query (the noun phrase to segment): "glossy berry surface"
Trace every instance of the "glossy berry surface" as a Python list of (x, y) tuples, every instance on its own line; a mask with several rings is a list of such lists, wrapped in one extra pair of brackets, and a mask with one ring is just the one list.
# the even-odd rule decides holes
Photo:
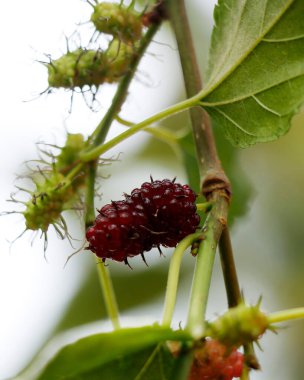
[(196, 195), (192, 189), (187, 185), (182, 185), (168, 179), (160, 180), (143, 183), (141, 187), (133, 190), (130, 196), (126, 196), (128, 204), (133, 205), (142, 205), (152, 230), (152, 236), (154, 245), (162, 245), (166, 247), (175, 247), (179, 241), (196, 230), (200, 222), (200, 218), (196, 211), (196, 204), (195, 206)]
[(196, 351), (194, 360), (188, 380), (230, 380), (240, 377), (242, 373), (244, 358), (243, 354), (234, 349), (229, 350), (221, 343), (215, 340), (207, 340), (201, 348)]
[(134, 189), (130, 195), (125, 194), (125, 199), (105, 205), (101, 208), (93, 226), (87, 230), (86, 237), (89, 243), (88, 249), (104, 260), (111, 259), (128, 263), (127, 258), (140, 255), (144, 258), (143, 253), (150, 250), (154, 247), (175, 247), (183, 238), (196, 230), (200, 221), (195, 205), (196, 195), (188, 185), (182, 185), (170, 180), (155, 181), (151, 179), (151, 182), (146, 182), (139, 188)]
[(141, 206), (128, 205), (125, 201), (118, 201), (104, 206), (99, 212), (94, 225), (87, 230), (86, 237), (89, 243), (89, 249), (102, 259), (110, 258), (117, 261), (125, 261), (127, 257), (132, 257), (141, 254), (145, 251), (149, 251), (152, 247), (148, 230), (146, 230), (147, 220)]

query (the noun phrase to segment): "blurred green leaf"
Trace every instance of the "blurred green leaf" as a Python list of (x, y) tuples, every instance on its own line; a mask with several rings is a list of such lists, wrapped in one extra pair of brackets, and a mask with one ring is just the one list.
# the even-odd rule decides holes
[(153, 380), (157, 379), (166, 380), (171, 378), (176, 360), (165, 346), (160, 343), (159, 345), (150, 347), (134, 354), (124, 356), (116, 360), (111, 361), (98, 368), (83, 374), (66, 378), (66, 380), (100, 380), (102, 375), (102, 379), (121, 380)]
[(215, 26), (213, 31), (206, 85), (202, 93), (202, 103), (211, 116), (215, 125), (220, 125), (224, 130), (226, 136), (236, 146), (245, 147), (260, 142), (275, 140), (287, 132), (290, 126), (290, 120), (304, 101), (304, 24), (303, 20), (304, 8), (304, 0), (240, 0), (220, 0), (214, 11)]
[(220, 129), (215, 127), (214, 132), (218, 153), (224, 169), (232, 185), (232, 198), (229, 211), (229, 224), (231, 225), (240, 217), (246, 214), (253, 196), (254, 192), (252, 185), (247, 174), (242, 167), (240, 159), (240, 150), (232, 145), (230, 143), (225, 137)]
[[(110, 333), (105, 333), (89, 336), (79, 340), (76, 343), (68, 345), (61, 349), (57, 355), (49, 362), (38, 378), (38, 380), (50, 380), (67, 379), (71, 380), (82, 379), (92, 379), (88, 374), (105, 378), (103, 372), (103, 366), (109, 366), (104, 369), (110, 373), (115, 373), (117, 368), (118, 377), (121, 370), (117, 364), (117, 360), (122, 360), (122, 368), (130, 368), (132, 364), (143, 371), (145, 366), (151, 366), (151, 354), (153, 359), (153, 351), (158, 344), (169, 340), (186, 341), (192, 338), (184, 331), (174, 331), (168, 328), (155, 325), (138, 328), (121, 329)], [(156, 370), (165, 370), (165, 367), (155, 362)], [(154, 352), (154, 356), (163, 354), (162, 350)], [(143, 355), (142, 350), (146, 350), (151, 347), (151, 351)], [(138, 377), (138, 379), (147, 379), (150, 377)], [(139, 352), (139, 360), (137, 363), (136, 358)]]
[(200, 191), (200, 175), (197, 162), (196, 152), (195, 145), (192, 133), (189, 133), (179, 140), (179, 146), (182, 153), (182, 157), (187, 175), (189, 184), (192, 189), (197, 193), (201, 192)]
[[(150, 266), (143, 271), (130, 270), (129, 268), (122, 268), (120, 264), (112, 263), (110, 267), (112, 280), (117, 297), (120, 312), (139, 306), (143, 307), (147, 304), (152, 302), (162, 296), (166, 285), (168, 260), (165, 263), (162, 257), (159, 262)], [(56, 328), (56, 332), (62, 331), (77, 326), (107, 317), (96, 268), (92, 267), (88, 272), (85, 282), (79, 291), (71, 301), (62, 318), (59, 324)], [(149, 255), (146, 255), (148, 265), (150, 260)], [(159, 253), (152, 253), (151, 254), (156, 255)], [(147, 286), (143, 287), (144, 282)]]

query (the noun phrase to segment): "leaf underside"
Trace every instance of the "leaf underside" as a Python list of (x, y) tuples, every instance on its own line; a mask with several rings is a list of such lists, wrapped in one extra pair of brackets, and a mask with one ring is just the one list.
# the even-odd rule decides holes
[[(174, 331), (169, 328), (164, 328), (156, 325), (137, 328), (122, 329), (109, 333), (105, 333), (88, 336), (62, 348), (57, 354), (46, 366), (38, 377), (38, 380), (58, 380), (63, 379), (67, 380), (106, 379), (106, 374), (112, 374), (108, 378), (112, 380), (124, 379), (149, 380), (148, 376), (152, 370), (161, 374), (161, 377), (154, 377), (163, 380), (170, 380), (169, 374), (173, 367), (173, 357), (162, 343), (168, 340), (185, 341), (191, 339), (187, 333), (182, 331)], [(128, 377), (129, 370), (136, 377)], [(161, 363), (167, 356), (168, 364)], [(168, 359), (168, 355), (172, 357), (172, 361)]]
[(256, 143), (274, 140), (286, 133), (290, 126), (290, 120), (304, 102), (304, 0), (220, 0), (214, 11), (215, 26), (213, 31), (206, 85), (201, 94), (202, 106), (208, 111), (215, 125), (219, 125), (223, 128), (228, 139), (236, 146), (245, 147)]

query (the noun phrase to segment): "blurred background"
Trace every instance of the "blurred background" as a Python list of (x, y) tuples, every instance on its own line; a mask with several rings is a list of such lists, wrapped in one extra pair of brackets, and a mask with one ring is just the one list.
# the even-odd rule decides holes
[[(89, 38), (92, 32), (88, 23), (91, 7), (84, 1), (67, 0), (59, 1), (16, 0), (2, 5), (0, 70), (2, 83), (0, 122), (3, 135), (0, 141), (1, 212), (20, 207), (6, 202), (17, 183), (20, 187), (23, 181), (15, 179), (26, 172), (23, 162), (37, 158), (37, 141), (62, 145), (67, 132), (90, 134), (98, 123), (110, 102), (116, 86), (107, 85), (100, 91), (98, 112), (91, 112), (80, 95), (75, 96), (70, 114), (70, 94), (57, 90), (54, 94), (38, 96), (47, 88), (47, 69), (36, 61), (45, 60), (45, 53), (57, 58), (66, 51), (65, 36), (71, 36), (75, 43)], [(220, 131), (215, 131), (218, 147), (222, 161), (233, 182), (234, 194), (231, 219), (234, 250), (241, 286), (249, 303), (255, 303), (262, 294), (262, 309), (270, 312), (304, 305), (304, 257), (303, 253), (304, 209), (304, 179), (303, 128), (304, 114), (295, 117), (290, 132), (277, 142), (259, 145), (245, 150), (235, 149), (222, 139)], [(49, 339), (64, 331), (81, 325), (90, 324), (82, 331), (90, 331), (108, 328), (94, 261), (88, 251), (75, 255), (64, 268), (66, 258), (76, 250), (66, 241), (58, 240), (53, 231), (49, 232), (49, 246), (44, 259), (42, 240), (28, 232), (10, 244), (25, 229), (21, 215), (7, 215), (0, 218), (1, 230), (0, 249), (0, 380), (11, 378), (24, 368)], [(95, 200), (97, 207), (121, 196), (148, 179), (151, 174), (156, 179), (177, 177), (179, 183), (187, 181), (182, 159), (175, 149), (141, 132), (109, 153), (109, 157), (120, 157), (102, 170), (99, 186), (103, 198)], [(127, 119), (137, 122), (184, 97), (184, 92), (176, 45), (168, 25), (163, 26), (143, 60), (121, 114)], [(160, 320), (171, 250), (167, 249), (163, 258), (153, 250), (146, 255), (149, 267), (137, 258), (132, 259), (133, 270), (119, 263), (111, 262), (110, 267), (122, 315), (130, 325), (133, 317), (143, 322)], [(278, 335), (267, 333), (260, 342), (264, 351), (257, 350), (263, 370), (252, 374), (254, 380), (303, 380), (304, 367), (302, 349), (304, 342), (304, 322), (296, 321), (285, 325)], [(209, 41), (212, 28), (212, 14), (215, 1), (186, 0), (202, 74), (206, 67)], [(183, 262), (175, 320), (177, 324), (185, 320), (194, 261), (190, 254), (186, 256)], [(207, 317), (213, 318), (227, 307), (219, 259), (215, 265)], [(81, 241), (75, 241), (75, 246), (81, 246), (84, 229), (78, 216), (66, 214), (71, 235)], [(168, 127), (183, 133), (189, 126), (187, 115), (180, 115), (165, 122)], [(114, 124), (109, 137), (123, 130), (119, 125)]]

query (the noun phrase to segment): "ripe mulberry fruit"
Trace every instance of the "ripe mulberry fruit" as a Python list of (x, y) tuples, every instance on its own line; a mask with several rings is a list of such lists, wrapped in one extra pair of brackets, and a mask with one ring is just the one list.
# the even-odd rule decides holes
[(167, 179), (160, 181), (155, 181), (151, 179), (150, 183), (146, 182), (138, 189), (134, 189), (130, 195), (125, 194), (125, 199), (106, 205), (100, 210), (93, 226), (87, 230), (86, 237), (89, 243), (88, 248), (104, 261), (108, 258), (118, 261), (123, 261), (128, 264), (127, 258), (135, 256), (140, 254), (144, 259), (143, 253), (150, 250), (154, 247), (174, 247), (186, 236), (194, 232), (198, 226), (200, 219), (196, 211), (195, 194), (188, 185), (181, 185)]
[(207, 340), (202, 347), (195, 352), (195, 358), (189, 375), (188, 380), (193, 380), (197, 379), (204, 380), (231, 380), (234, 378), (239, 378), (242, 373), (244, 358), (243, 354), (234, 349), (229, 350), (221, 343), (215, 340)]
[(89, 249), (104, 261), (108, 258), (118, 261), (125, 261), (127, 264), (127, 257), (132, 257), (140, 254), (142, 255), (144, 251), (148, 251), (152, 248), (152, 244), (149, 231), (146, 227), (149, 222), (140, 205), (135, 206), (129, 205), (124, 201), (116, 201), (101, 208), (93, 226), (88, 229), (86, 233), (86, 237), (89, 243)]
[(174, 247), (186, 236), (194, 232), (197, 228), (200, 222), (200, 218), (196, 211), (196, 204), (195, 206), (196, 195), (192, 189), (187, 185), (182, 185), (168, 179), (153, 181), (151, 178), (151, 182), (146, 182), (138, 189), (132, 191), (130, 196), (126, 196), (126, 199), (129, 204), (139, 205), (143, 206), (151, 227), (153, 238), (153, 242), (155, 246), (162, 245), (166, 247)]

